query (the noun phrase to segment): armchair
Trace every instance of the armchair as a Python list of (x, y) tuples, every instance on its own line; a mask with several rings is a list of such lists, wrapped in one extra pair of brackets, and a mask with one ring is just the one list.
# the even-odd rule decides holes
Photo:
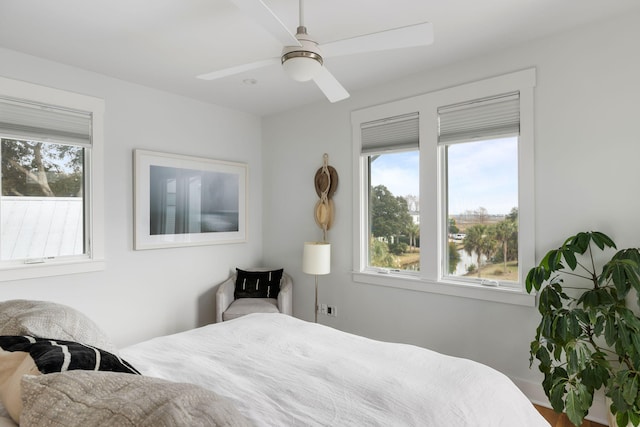
[[(234, 295), (236, 283), (237, 273), (233, 275), (220, 284), (216, 292), (216, 323), (221, 322), (252, 313), (263, 312), (278, 312), (292, 316), (292, 280), (290, 276), (285, 273), (282, 274), (277, 298), (243, 298), (235, 299)], [(268, 271), (271, 269), (265, 268), (255, 268), (246, 271), (253, 272)]]

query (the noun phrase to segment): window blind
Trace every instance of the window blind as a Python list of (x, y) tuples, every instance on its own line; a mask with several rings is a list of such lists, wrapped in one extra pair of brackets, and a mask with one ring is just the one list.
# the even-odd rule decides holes
[(519, 91), (437, 108), (439, 125), (438, 138), (439, 143), (465, 142), (478, 139), (484, 139), (520, 135), (520, 112)]
[(0, 98), (0, 135), (17, 139), (36, 140), (46, 142), (55, 142), (87, 147), (91, 145), (91, 114), (87, 112), (76, 111), (40, 104), (6, 98)]
[(361, 135), (362, 153), (367, 154), (378, 153), (386, 151), (406, 149), (417, 149), (419, 146), (419, 117), (418, 113), (407, 114), (364, 123), (361, 126)]

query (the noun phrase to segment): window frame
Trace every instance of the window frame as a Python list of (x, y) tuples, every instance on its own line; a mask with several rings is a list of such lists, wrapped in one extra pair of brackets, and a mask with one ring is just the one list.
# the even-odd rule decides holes
[(63, 108), (91, 113), (91, 146), (85, 149), (85, 186), (83, 195), (86, 199), (85, 204), (85, 224), (87, 248), (84, 255), (38, 260), (37, 264), (26, 260), (0, 261), (0, 281), (6, 281), (99, 271), (105, 269), (104, 250), (104, 173), (103, 164), (104, 100), (98, 98), (2, 77), (0, 77), (0, 96), (27, 102), (50, 105)]
[[(535, 265), (534, 190), (534, 92), (536, 81), (535, 67), (499, 76), (464, 84), (404, 99), (353, 111), (351, 115), (352, 131), (354, 196), (353, 267), (353, 281), (375, 285), (529, 306), (535, 306), (535, 295), (526, 293), (523, 282), (527, 271)], [(519, 245), (519, 287), (491, 287), (463, 280), (445, 279), (441, 255), (448, 223), (443, 186), (446, 182), (446, 166), (438, 142), (438, 107), (460, 103), (515, 91), (520, 93), (520, 134), (518, 144), (518, 201), (519, 223), (518, 237)], [(419, 117), (420, 159), (420, 242), (434, 242), (420, 247), (421, 268), (418, 275), (368, 267), (368, 181), (367, 156), (361, 154), (361, 124), (390, 117), (417, 112)]]

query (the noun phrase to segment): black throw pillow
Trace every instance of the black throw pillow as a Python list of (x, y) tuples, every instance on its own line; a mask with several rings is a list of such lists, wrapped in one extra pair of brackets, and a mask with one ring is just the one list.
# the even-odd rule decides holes
[(246, 298), (277, 298), (280, 288), (280, 283), (283, 273), (283, 269), (264, 271), (247, 271), (236, 268), (237, 274), (234, 296), (235, 299)]
[(39, 372), (45, 374), (70, 370), (91, 370), (110, 371), (135, 374), (140, 374), (132, 365), (115, 355), (106, 351), (91, 346), (69, 341), (40, 338), (28, 336), (0, 336), (0, 352), (26, 352), (32, 358)]

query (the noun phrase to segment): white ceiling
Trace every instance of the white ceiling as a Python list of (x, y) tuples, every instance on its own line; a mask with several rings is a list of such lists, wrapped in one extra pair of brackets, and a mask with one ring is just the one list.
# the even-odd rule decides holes
[[(280, 55), (281, 46), (275, 39), (228, 0), (0, 0), (0, 46), (118, 78), (262, 116), (317, 101), (328, 102), (313, 82), (301, 83), (289, 80), (277, 65), (213, 81), (196, 80), (195, 75)], [(426, 21), (433, 22), (435, 41), (431, 46), (326, 59), (325, 64), (346, 89), (351, 92), (466, 58), (501, 49), (578, 26), (592, 23), (640, 9), (639, 0), (306, 0), (305, 5), (305, 24), (315, 40), (321, 43)], [(298, 23), (298, 0), (263, 0), (294, 33)], [(242, 81), (253, 79), (258, 83), (249, 85)]]

